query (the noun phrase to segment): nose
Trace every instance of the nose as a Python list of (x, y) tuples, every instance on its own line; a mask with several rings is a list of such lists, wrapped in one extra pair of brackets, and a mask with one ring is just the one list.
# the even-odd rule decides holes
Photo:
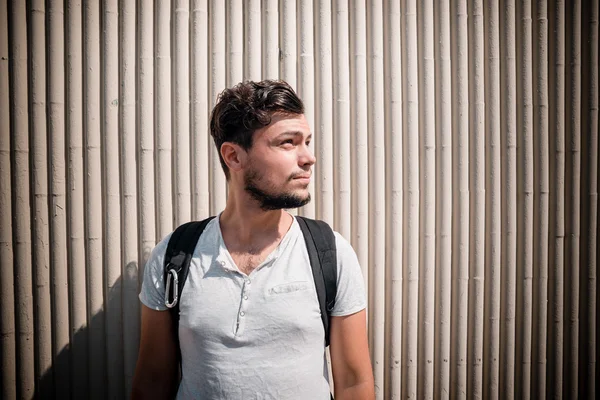
[(311, 166), (315, 164), (316, 160), (315, 156), (313, 154), (312, 150), (307, 145), (303, 145), (301, 150), (300, 151), (299, 158), (298, 162), (301, 167), (307, 166)]

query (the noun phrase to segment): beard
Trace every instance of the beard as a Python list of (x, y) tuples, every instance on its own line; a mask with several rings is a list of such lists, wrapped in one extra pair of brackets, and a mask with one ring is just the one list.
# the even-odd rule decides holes
[[(258, 202), (261, 209), (267, 211), (285, 209), (291, 209), (301, 207), (309, 203), (311, 199), (310, 193), (304, 198), (293, 193), (277, 192), (274, 188), (264, 189), (259, 187), (261, 180), (258, 171), (252, 170), (246, 173), (244, 177), (245, 190), (250, 194), (252, 198)], [(289, 182), (295, 177), (292, 175), (288, 180)]]

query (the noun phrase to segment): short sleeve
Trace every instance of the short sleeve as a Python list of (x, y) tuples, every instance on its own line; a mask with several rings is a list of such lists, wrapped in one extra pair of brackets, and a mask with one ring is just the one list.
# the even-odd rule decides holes
[(165, 286), (164, 281), (164, 258), (170, 235), (168, 235), (154, 247), (144, 269), (143, 280), (139, 298), (142, 303), (151, 309), (160, 311), (168, 309), (164, 303)]
[(337, 273), (338, 275), (336, 299), (334, 307), (331, 313), (332, 316), (344, 316), (353, 314), (366, 308), (367, 303), (363, 276), (356, 253), (348, 241), (335, 231), (337, 254)]

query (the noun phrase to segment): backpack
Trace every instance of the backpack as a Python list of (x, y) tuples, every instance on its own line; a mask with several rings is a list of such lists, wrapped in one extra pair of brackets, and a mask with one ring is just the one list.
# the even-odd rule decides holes
[[(329, 318), (334, 306), (337, 290), (337, 258), (335, 236), (330, 226), (325, 222), (304, 217), (296, 216), (306, 243), (321, 314), (325, 335), (325, 344), (329, 347)], [(164, 261), (165, 303), (170, 310), (178, 351), (178, 359), (181, 360), (178, 335), (179, 315), (179, 300), (187, 277), (192, 256), (198, 241), (207, 224), (216, 217), (213, 216), (201, 221), (194, 221), (183, 224), (174, 231), (168, 243)]]

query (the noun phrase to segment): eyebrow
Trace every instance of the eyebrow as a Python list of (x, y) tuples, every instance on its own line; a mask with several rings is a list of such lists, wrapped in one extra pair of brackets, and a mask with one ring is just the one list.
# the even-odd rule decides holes
[[(278, 139), (279, 139), (286, 136), (303, 136), (303, 133), (300, 131), (287, 131), (280, 134), (275, 138)], [(312, 133), (310, 133), (307, 137), (307, 139), (312, 139)]]

